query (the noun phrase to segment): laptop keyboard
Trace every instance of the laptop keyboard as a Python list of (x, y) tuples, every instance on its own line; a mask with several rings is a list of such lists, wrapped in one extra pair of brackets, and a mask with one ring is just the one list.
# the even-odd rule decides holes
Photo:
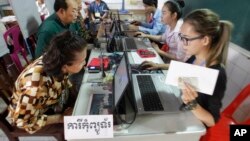
[(163, 111), (164, 109), (162, 104), (161, 103), (160, 98), (157, 92), (152, 79), (150, 75), (138, 75), (137, 78), (138, 83), (142, 99), (142, 101), (144, 108), (145, 111)]
[(126, 46), (127, 44), (127, 49), (137, 49), (135, 41), (133, 38), (125, 38)]

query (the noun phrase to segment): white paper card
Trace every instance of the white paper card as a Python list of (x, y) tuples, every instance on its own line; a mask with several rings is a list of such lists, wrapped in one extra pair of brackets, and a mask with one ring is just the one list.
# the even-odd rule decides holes
[(113, 138), (113, 115), (87, 115), (85, 116), (65, 116), (64, 119), (64, 129), (65, 139), (69, 140), (72, 139), (85, 139), (104, 138)]
[(219, 72), (218, 70), (204, 67), (186, 63), (175, 61), (171, 61), (170, 64), (165, 83), (168, 84), (176, 86), (180, 88), (182, 87), (177, 83), (181, 80), (186, 81), (187, 83), (195, 83), (190, 85), (195, 85), (195, 89), (199, 92), (206, 94), (211, 95), (213, 94)]

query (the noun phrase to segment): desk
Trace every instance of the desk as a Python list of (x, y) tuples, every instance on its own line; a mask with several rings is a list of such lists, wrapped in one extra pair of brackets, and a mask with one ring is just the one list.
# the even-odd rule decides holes
[[(200, 136), (204, 134), (206, 130), (203, 124), (190, 112), (181, 112), (179, 113), (173, 114), (155, 115), (157, 114), (151, 115), (141, 115), (137, 116), (135, 122), (127, 129), (123, 129), (122, 131), (114, 133), (114, 138), (108, 139), (93, 139), (89, 140), (87, 139), (83, 141), (136, 141), (140, 140), (147, 141), (166, 141), (166, 139), (170, 141), (181, 141), (185, 140), (192, 141), (199, 141)], [(89, 74), (86, 70), (84, 76), (82, 83), (74, 109), (73, 115), (86, 115), (88, 105), (88, 101), (92, 93), (95, 93), (102, 90), (102, 93), (107, 93), (108, 91), (104, 91), (97, 87), (93, 87), (91, 83), (88, 82), (89, 77), (92, 77), (101, 74)], [(94, 49), (91, 52), (90, 59), (100, 54), (100, 50)], [(175, 132), (171, 129), (179, 129), (179, 131)], [(133, 61), (130, 55), (129, 56), (129, 61)]]

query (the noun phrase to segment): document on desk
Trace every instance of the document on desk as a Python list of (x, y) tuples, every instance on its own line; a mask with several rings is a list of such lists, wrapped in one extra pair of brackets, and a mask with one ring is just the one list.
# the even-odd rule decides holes
[(194, 87), (197, 91), (205, 94), (212, 95), (216, 84), (219, 72), (218, 70), (204, 67), (186, 63), (175, 61), (171, 61), (165, 82), (167, 84), (168, 84), (179, 87), (180, 89), (183, 88), (183, 82), (187, 83)]
[(79, 139), (86, 139), (105, 138), (113, 138), (113, 115), (90, 115), (86, 116), (64, 116), (64, 130), (65, 138), (66, 140)]
[(136, 64), (140, 64), (144, 61), (151, 61), (155, 63), (161, 63), (161, 59), (160, 56), (156, 55), (156, 57), (145, 58), (141, 58), (138, 54), (137, 52), (131, 52), (131, 55), (133, 59), (135, 65)]

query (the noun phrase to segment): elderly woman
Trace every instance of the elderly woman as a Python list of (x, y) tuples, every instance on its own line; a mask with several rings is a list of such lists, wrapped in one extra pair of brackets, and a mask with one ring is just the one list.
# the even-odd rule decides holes
[(72, 112), (72, 108), (68, 108), (74, 103), (75, 98), (69, 91), (72, 85), (69, 81), (68, 76), (71, 74), (77, 73), (84, 67), (85, 63), (86, 53), (87, 49), (86, 46), (86, 42), (81, 38), (73, 34), (69, 31), (65, 31), (58, 35), (53, 38), (50, 43), (48, 49), (45, 54), (36, 60), (25, 69), (23, 71), (19, 76), (15, 83), (14, 91), (11, 99), (11, 103), (9, 106), (9, 114), (8, 116), (13, 125), (25, 130), (30, 133), (34, 133), (40, 130), (45, 130), (61, 123), (63, 123), (63, 119), (64, 115), (70, 115)]

